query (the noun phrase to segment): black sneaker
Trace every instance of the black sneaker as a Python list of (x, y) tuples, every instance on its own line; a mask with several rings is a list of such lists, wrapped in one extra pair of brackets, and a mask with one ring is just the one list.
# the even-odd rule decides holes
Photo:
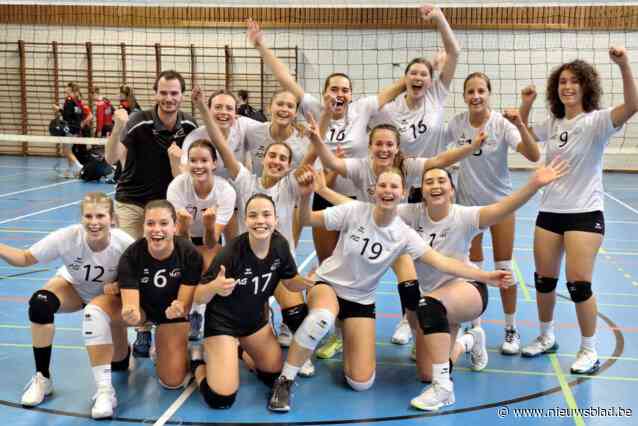
[(152, 336), (151, 331), (138, 331), (137, 334), (136, 339), (133, 345), (133, 354), (135, 357), (148, 358), (150, 349), (152, 342)]
[(282, 376), (280, 376), (275, 382), (273, 388), (271, 397), (268, 405), (268, 409), (272, 411), (281, 412), (287, 412), (290, 410), (291, 388), (294, 382), (289, 380)]

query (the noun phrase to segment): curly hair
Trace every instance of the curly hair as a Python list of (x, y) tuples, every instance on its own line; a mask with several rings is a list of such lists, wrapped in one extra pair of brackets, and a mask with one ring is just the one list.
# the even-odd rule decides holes
[(547, 85), (546, 99), (552, 113), (555, 117), (560, 119), (565, 117), (565, 107), (559, 96), (559, 83), (561, 74), (565, 70), (569, 70), (575, 75), (578, 80), (582, 90), (582, 106), (584, 111), (588, 112), (599, 109), (600, 101), (602, 94), (602, 89), (599, 75), (595, 68), (590, 64), (582, 60), (576, 60), (564, 64), (554, 69), (548, 78)]

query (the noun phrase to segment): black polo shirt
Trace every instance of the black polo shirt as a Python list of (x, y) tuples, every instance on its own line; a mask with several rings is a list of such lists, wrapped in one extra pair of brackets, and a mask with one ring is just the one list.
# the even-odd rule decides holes
[(156, 199), (165, 199), (167, 188), (173, 178), (167, 150), (174, 141), (180, 148), (186, 136), (198, 126), (190, 114), (178, 111), (174, 130), (167, 130), (157, 115), (157, 106), (151, 110), (142, 111), (132, 114), (122, 134), (121, 141), (127, 149), (126, 161), (116, 188), (115, 199), (120, 202), (134, 204), (143, 207), (149, 201)]

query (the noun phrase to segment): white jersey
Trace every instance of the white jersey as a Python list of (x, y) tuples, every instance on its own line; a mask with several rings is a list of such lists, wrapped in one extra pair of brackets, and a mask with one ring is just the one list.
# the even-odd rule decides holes
[[(245, 153), (251, 158), (253, 173), (258, 176), (262, 176), (263, 166), (262, 162), (267, 148), (271, 144), (275, 142), (272, 138), (270, 132), (271, 122), (261, 123), (261, 125), (256, 127), (246, 134), (245, 141)], [(292, 155), (291, 168), (298, 167), (306, 154), (310, 143), (298, 129), (294, 127), (292, 133), (284, 142), (292, 149)]]
[[(237, 116), (229, 132), (227, 143), (239, 163), (244, 163), (246, 158), (245, 149), (245, 141), (246, 135), (264, 123), (243, 116)], [(200, 139), (210, 140), (207, 132), (205, 126), (201, 126), (189, 134), (184, 141), (182, 148), (181, 165), (188, 165), (188, 149), (193, 142)], [(217, 152), (216, 170), (215, 174), (228, 179), (230, 176), (219, 153)]]
[[(520, 133), (516, 127), (497, 112), (491, 111), (490, 116), (484, 127), (487, 137), (480, 149), (459, 162), (457, 195), (457, 199), (460, 204), (470, 206), (491, 204), (497, 202), (502, 198), (511, 194), (512, 190), (511, 178), (508, 166), (508, 147), (515, 151), (521, 141)], [(464, 112), (455, 116), (448, 124), (448, 139), (453, 147), (461, 147), (472, 142), (481, 129), (472, 127), (469, 120), (469, 112)]]
[(204, 210), (210, 207), (216, 207), (216, 223), (226, 225), (232, 216), (234, 210), (236, 199), (236, 194), (234, 189), (228, 181), (219, 175), (214, 178), (214, 186), (208, 195), (202, 199), (196, 194), (191, 174), (183, 173), (173, 179), (169, 185), (167, 191), (167, 200), (171, 202), (176, 209), (185, 209), (192, 215), (193, 221), (190, 230), (191, 237), (203, 237), (204, 233), (204, 228), (202, 220), (202, 215)]
[(415, 109), (410, 109), (407, 104), (405, 94), (400, 95), (391, 102), (383, 106), (380, 112), (373, 120), (370, 127), (380, 124), (393, 124), (400, 132), (400, 149), (406, 156), (421, 157), (432, 157), (445, 150), (444, 104), (449, 92), (442, 82), (438, 78), (427, 91), (420, 106)]
[(285, 237), (289, 244), (291, 250), (294, 255), (295, 245), (293, 234), (293, 224), (294, 208), (300, 197), (298, 184), (291, 172), (285, 176), (273, 186), (269, 188), (263, 188), (260, 178), (255, 175), (242, 165), (239, 172), (234, 181), (232, 181), (238, 195), (239, 214), (238, 221), (240, 234), (247, 231), (245, 224), (245, 205), (249, 198), (256, 193), (263, 193), (269, 195), (275, 203), (278, 222), (278, 230)]
[[(326, 134), (324, 142), (334, 154), (339, 145), (344, 150), (346, 158), (364, 158), (368, 156), (368, 124), (372, 116), (378, 112), (379, 106), (377, 95), (358, 99), (349, 105), (344, 118), (330, 121), (330, 126)], [(305, 93), (300, 106), (300, 113), (304, 115), (309, 112), (313, 114), (316, 120), (319, 120), (322, 105), (319, 100)], [(351, 196), (356, 194), (356, 190), (353, 185), (341, 176), (337, 176), (334, 189), (338, 192)]]
[(534, 132), (540, 141), (544, 141), (546, 146), (546, 163), (550, 162), (557, 157), (568, 162), (569, 172), (564, 176), (546, 186), (542, 193), (539, 211), (562, 213), (578, 213), (595, 211), (604, 209), (604, 192), (602, 180), (603, 156), (604, 150), (613, 134), (621, 129), (614, 128), (611, 116), (611, 108), (581, 114), (571, 120), (551, 118), (541, 125), (533, 128)]
[[(356, 191), (355, 195), (357, 199), (363, 201), (374, 202), (374, 192), (378, 176), (374, 172), (371, 158), (363, 158), (351, 159), (347, 158), (345, 162), (347, 174), (347, 178), (353, 183)], [(406, 177), (406, 187), (420, 186), (421, 178), (425, 170), (425, 165), (428, 158), (406, 158), (403, 163)]]
[[(405, 223), (417, 232), (424, 241), (441, 254), (462, 261), (470, 266), (474, 266), (469, 259), (469, 252), (472, 239), (484, 230), (479, 228), (479, 217), (480, 207), (468, 207), (452, 204), (448, 216), (437, 222), (433, 221), (429, 216), (423, 203), (405, 204), (399, 206), (399, 214)], [(458, 277), (446, 274), (431, 266), (419, 262), (415, 264), (421, 293), (426, 294)]]
[(125, 232), (119, 229), (110, 229), (110, 242), (106, 249), (99, 252), (92, 251), (86, 241), (86, 231), (82, 225), (76, 224), (55, 231), (30, 247), (29, 252), (41, 263), (50, 262), (58, 258), (62, 259), (63, 265), (58, 269), (57, 274), (73, 285), (75, 290), (85, 303), (102, 294), (104, 285), (117, 280), (117, 268), (121, 255), (129, 245), (135, 240)]
[(372, 304), (375, 300), (375, 291), (383, 275), (399, 256), (407, 253), (414, 259), (420, 258), (429, 248), (416, 232), (410, 228), (397, 216), (388, 226), (380, 227), (374, 222), (373, 215), (374, 204), (353, 201), (348, 203), (326, 209), (323, 213), (326, 229), (341, 231), (337, 245), (332, 255), (323, 262), (316, 271), (319, 280), (329, 283), (340, 298), (362, 304)]

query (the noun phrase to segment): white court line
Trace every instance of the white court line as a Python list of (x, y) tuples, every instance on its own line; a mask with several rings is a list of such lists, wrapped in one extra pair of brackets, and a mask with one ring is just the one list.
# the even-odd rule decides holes
[(313, 251), (313, 252), (309, 254), (307, 258), (302, 262), (298, 269), (299, 272), (302, 272), (310, 263), (315, 257), (316, 255), (316, 251)]
[(62, 182), (31, 188), (18, 191), (10, 192), (11, 193), (0, 194), (0, 198), (2, 198), (18, 194), (44, 189), (76, 182), (80, 182), (80, 180), (76, 179), (72, 179), (74, 180), (69, 180)]
[(189, 385), (178, 398), (162, 415), (152, 426), (164, 426), (166, 423), (175, 413), (194, 391), (197, 387), (196, 382), (193, 377), (193, 381)]
[(604, 194), (609, 198), (615, 201), (619, 204), (625, 207), (631, 211), (637, 214), (638, 214), (638, 210), (637, 210), (621, 200), (613, 196), (606, 192)]

